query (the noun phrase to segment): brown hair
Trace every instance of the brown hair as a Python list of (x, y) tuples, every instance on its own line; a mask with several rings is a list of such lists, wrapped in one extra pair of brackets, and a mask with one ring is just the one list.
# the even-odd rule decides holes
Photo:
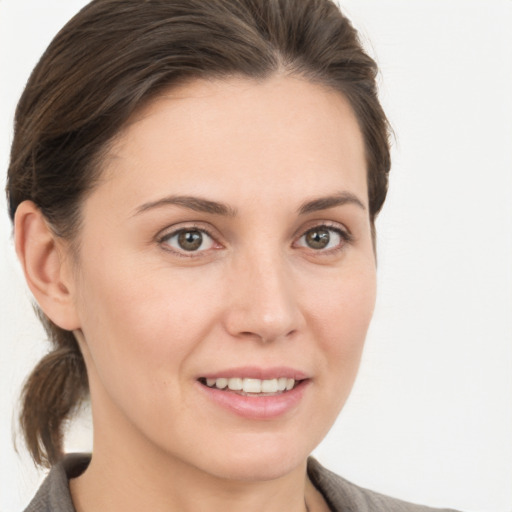
[[(22, 200), (33, 200), (58, 235), (72, 241), (80, 227), (80, 205), (87, 193), (92, 190), (101, 172), (101, 161), (109, 143), (134, 113), (162, 90), (192, 79), (239, 75), (261, 79), (279, 72), (297, 75), (340, 91), (349, 101), (358, 120), (365, 142), (370, 218), (372, 226), (386, 196), (390, 164), (388, 123), (377, 97), (376, 64), (363, 50), (356, 31), (331, 0), (94, 0), (78, 13), (56, 36), (33, 71), (16, 110), (14, 136), (8, 174), (7, 191), (11, 219)], [(73, 334), (58, 327), (40, 311), (40, 316), (53, 345), (53, 351), (43, 358), (30, 375), (23, 389), (20, 419), (25, 440), (35, 462), (41, 465), (52, 465), (62, 457), (62, 432), (65, 421), (88, 392), (86, 367)]]

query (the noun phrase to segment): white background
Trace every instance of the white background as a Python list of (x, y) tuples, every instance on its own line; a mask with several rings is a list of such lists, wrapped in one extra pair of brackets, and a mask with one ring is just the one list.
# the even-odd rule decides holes
[[(360, 374), (354, 392), (335, 427), (315, 453), (322, 463), (356, 483), (407, 500), (477, 512), (512, 512), (512, 4), (512, 0), (345, 0), (341, 3), (362, 33), (382, 69), (382, 98), (397, 135), (389, 198), (379, 222), (379, 298)], [(7, 214), (0, 217), (0, 512), (20, 512), (34, 493), (42, 475), (35, 471), (22, 447), (17, 456), (12, 445), (13, 409), (22, 380), (46, 349), (43, 335), (31, 310), (29, 297), (14, 256)], [(0, 164), (2, 176), (6, 172), (14, 106), (32, 67), (55, 33), (85, 2), (81, 0), (0, 0)], [(87, 450), (91, 430), (86, 419), (70, 434), (69, 450)], [(5, 212), (5, 200), (2, 195), (0, 206)]]

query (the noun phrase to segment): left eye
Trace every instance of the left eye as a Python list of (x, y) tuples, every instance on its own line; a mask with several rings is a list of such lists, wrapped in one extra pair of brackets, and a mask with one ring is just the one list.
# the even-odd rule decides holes
[(162, 241), (174, 249), (180, 252), (198, 252), (207, 250), (212, 248), (215, 243), (211, 236), (206, 233), (205, 231), (197, 229), (181, 229), (163, 238)]
[(317, 251), (333, 249), (342, 246), (347, 239), (347, 235), (341, 230), (326, 226), (319, 226), (308, 230), (301, 236), (298, 242), (298, 246), (306, 247)]

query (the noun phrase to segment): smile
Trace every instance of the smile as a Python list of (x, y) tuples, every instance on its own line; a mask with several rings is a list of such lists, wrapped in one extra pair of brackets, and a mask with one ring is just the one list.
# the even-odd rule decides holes
[(227, 378), (222, 377), (220, 378), (204, 378), (198, 379), (201, 383), (211, 388), (228, 391), (232, 391), (244, 395), (250, 395), (269, 396), (286, 392), (292, 390), (300, 382), (292, 378), (283, 377), (270, 379), (261, 379), (237, 377)]
[[(298, 372), (289, 371), (278, 372), (271, 372), (275, 375), (282, 375), (278, 377), (262, 379), (256, 377), (255, 373), (271, 373), (254, 370), (241, 373), (233, 371), (226, 372), (230, 376), (213, 376), (199, 378), (196, 382), (203, 396), (211, 403), (240, 417), (251, 420), (272, 420), (294, 411), (298, 408), (311, 383), (311, 378)], [(284, 375), (294, 373), (296, 378)], [(250, 376), (240, 377), (248, 372)]]

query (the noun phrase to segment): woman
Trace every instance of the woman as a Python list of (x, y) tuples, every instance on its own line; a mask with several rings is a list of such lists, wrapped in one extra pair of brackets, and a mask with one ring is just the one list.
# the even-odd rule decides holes
[[(25, 385), (21, 419), (26, 440), (35, 462), (53, 469), (27, 510), (264, 510), (268, 511), (383, 510), (429, 510), (363, 490), (328, 472), (308, 455), (326, 434), (346, 400), (354, 380), (375, 299), (375, 219), (385, 199), (390, 165), (387, 120), (377, 99), (374, 62), (365, 54), (351, 25), (330, 1), (204, 0), (174, 1), (94, 0), (57, 35), (33, 73), (18, 106), (7, 189), (18, 257), (55, 349), (38, 364)], [(93, 417), (94, 445), (92, 457), (65, 457), (62, 452), (62, 425), (89, 393)]]

